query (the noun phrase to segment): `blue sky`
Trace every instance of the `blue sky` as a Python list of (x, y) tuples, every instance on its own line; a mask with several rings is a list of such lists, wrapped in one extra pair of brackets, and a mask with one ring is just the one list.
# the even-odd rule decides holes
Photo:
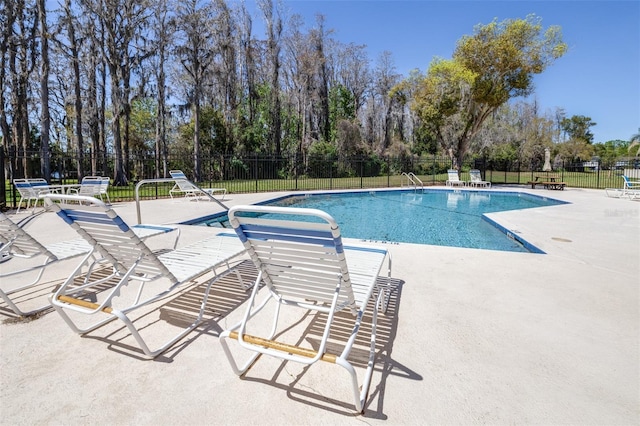
[[(553, 111), (557, 107), (564, 108), (567, 116), (582, 115), (590, 117), (597, 125), (592, 128), (595, 143), (616, 139), (627, 140), (640, 129), (640, 4), (637, 0), (619, 1), (459, 1), (455, 0), (443, 1), (424, 0), (404, 1), (349, 0), (319, 1), (291, 0), (283, 2), (289, 15), (296, 13), (303, 16), (307, 27), (314, 26), (316, 13), (325, 15), (325, 28), (335, 30), (331, 36), (345, 43), (365, 44), (373, 65), (382, 51), (389, 50), (392, 54), (398, 72), (406, 77), (411, 69), (418, 68), (424, 73), (434, 56), (450, 58), (457, 42), (464, 34), (472, 34), (475, 24), (487, 24), (494, 19), (523, 18), (532, 13), (542, 18), (543, 27), (559, 24), (569, 51), (535, 80), (535, 97), (543, 111)], [(254, 15), (254, 32), (257, 37), (264, 37), (259, 31), (258, 17)]]

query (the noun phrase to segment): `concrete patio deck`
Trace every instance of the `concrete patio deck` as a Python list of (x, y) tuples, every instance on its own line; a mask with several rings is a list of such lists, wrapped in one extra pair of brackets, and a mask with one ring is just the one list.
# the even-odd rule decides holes
[[(204, 324), (153, 361), (142, 359), (125, 327), (112, 323), (81, 338), (71, 331), (56, 312), (50, 311), (30, 321), (0, 315), (0, 423), (8, 425), (60, 424), (174, 425), (237, 424), (255, 425), (272, 424), (601, 424), (636, 425), (640, 423), (640, 202), (606, 197), (604, 191), (569, 188), (563, 191), (499, 186), (488, 191), (522, 191), (564, 200), (571, 204), (491, 214), (492, 218), (547, 254), (518, 253), (410, 244), (387, 244), (393, 256), (392, 280), (395, 286), (388, 315), (379, 320), (380, 329), (376, 366), (364, 415), (354, 412), (347, 374), (337, 366), (321, 363), (307, 367), (262, 356), (242, 380), (232, 373), (216, 335), (243, 315), (246, 297), (229, 274), (213, 287)], [(152, 339), (168, 339), (187, 319), (204, 286), (195, 283), (171, 299), (142, 311), (140, 323)], [(141, 202), (143, 223), (175, 223), (221, 211), (217, 203), (162, 200)], [(53, 213), (45, 213), (28, 226), (29, 231), (51, 241), (71, 238), (70, 229)], [(313, 342), (317, 318), (297, 316), (290, 334)], [(227, 194), (226, 205), (253, 203), (283, 194)], [(220, 229), (182, 226), (181, 245), (203, 238), (203, 234)], [(135, 202), (113, 204), (114, 209), (130, 224), (136, 224)], [(68, 269), (64, 265), (53, 271), (41, 294), (60, 281)], [(236, 265), (247, 279), (256, 274), (247, 261)], [(17, 221), (29, 213), (21, 212), (10, 216)]]

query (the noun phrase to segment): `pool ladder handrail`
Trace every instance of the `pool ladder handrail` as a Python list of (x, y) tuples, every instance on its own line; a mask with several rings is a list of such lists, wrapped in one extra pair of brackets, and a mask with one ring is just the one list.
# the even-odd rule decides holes
[[(408, 182), (407, 181), (407, 186), (409, 186), (409, 184), (413, 185), (415, 191), (416, 190), (417, 190), (418, 183), (420, 186), (423, 193), (424, 189), (424, 185), (422, 181), (412, 172), (407, 173), (403, 172), (401, 176), (402, 177), (406, 177)], [(401, 180), (401, 186), (404, 186), (404, 180)]]
[[(137, 219), (138, 224), (142, 223), (140, 206), (140, 202), (139, 191), (140, 187), (146, 184), (155, 183), (177, 182), (179, 180), (175, 178), (157, 178), (153, 179), (145, 179), (140, 181), (136, 184), (134, 193), (136, 205)], [(219, 200), (214, 197), (210, 192), (206, 192), (192, 181), (187, 180), (187, 182), (194, 186), (196, 188), (200, 190), (206, 196), (211, 200), (216, 202), (218, 204), (223, 208), (228, 211), (230, 209), (226, 205)]]

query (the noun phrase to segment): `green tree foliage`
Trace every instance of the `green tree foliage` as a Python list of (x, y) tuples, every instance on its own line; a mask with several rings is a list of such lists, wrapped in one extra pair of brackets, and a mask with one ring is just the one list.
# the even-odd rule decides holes
[[(332, 170), (336, 170), (337, 170), (337, 150), (335, 145), (329, 142), (323, 141), (318, 141), (310, 146), (308, 156), (308, 168), (307, 172), (310, 177), (327, 177), (331, 175)], [(323, 165), (325, 165), (327, 160), (333, 160), (329, 166), (331, 170), (323, 170)]]
[(614, 165), (617, 159), (626, 156), (628, 151), (629, 142), (620, 140), (611, 140), (606, 142), (593, 144), (594, 151), (594, 155), (599, 158), (605, 168), (608, 168)]
[(142, 98), (132, 102), (130, 133), (130, 148), (135, 152), (141, 152), (154, 149), (155, 139), (155, 123), (157, 106), (155, 102), (152, 98)]
[[(226, 130), (223, 114), (219, 111), (210, 106), (202, 107), (200, 119), (200, 141), (202, 152), (205, 157), (210, 156), (215, 153), (221, 153), (230, 152), (229, 142)], [(189, 123), (182, 126), (179, 131), (179, 138), (181, 147), (187, 152), (192, 151), (193, 147), (195, 123), (193, 119)]]
[(253, 86), (253, 96), (243, 98), (238, 110), (238, 125), (234, 127), (236, 144), (233, 151), (237, 153), (254, 152), (258, 152), (266, 149), (266, 140), (268, 139), (269, 99), (269, 86), (265, 84)]
[[(639, 128), (639, 132), (631, 136), (630, 143), (628, 147), (628, 151), (632, 154), (635, 149), (635, 155), (636, 157), (640, 155), (640, 130)], [(637, 146), (637, 151), (636, 149)]]
[(342, 120), (350, 120), (355, 118), (355, 99), (352, 92), (348, 90), (345, 86), (338, 84), (330, 88), (329, 97), (330, 136), (330, 140), (335, 140), (338, 129), (338, 123)]
[(574, 161), (578, 161), (590, 159), (594, 153), (593, 146), (586, 141), (582, 139), (577, 138), (573, 138), (563, 143), (558, 145), (559, 152), (562, 157), (569, 160)]
[(593, 143), (594, 134), (589, 129), (598, 123), (593, 122), (590, 117), (579, 115), (575, 115), (570, 118), (563, 118), (560, 122), (561, 130), (571, 139), (576, 139), (584, 141), (590, 144)]
[(513, 19), (476, 26), (474, 35), (461, 37), (451, 60), (437, 59), (433, 61), (416, 95), (413, 107), (424, 124), (457, 164), (461, 164), (472, 140), (484, 123), (496, 109), (514, 97), (530, 95), (533, 90), (533, 75), (541, 73), (552, 63), (566, 52), (567, 46), (562, 40), (560, 28), (553, 25), (543, 32), (541, 18), (531, 15), (524, 19)]

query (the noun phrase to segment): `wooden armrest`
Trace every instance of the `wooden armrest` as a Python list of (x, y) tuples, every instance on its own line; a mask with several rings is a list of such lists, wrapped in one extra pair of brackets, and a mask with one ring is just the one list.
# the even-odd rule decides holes
[[(288, 353), (312, 358), (317, 355), (317, 351), (283, 343), (272, 340), (265, 339), (255, 336), (244, 334), (242, 339), (246, 342), (260, 346), (276, 349)], [(336, 362), (337, 356), (333, 354), (324, 353), (320, 359), (327, 362), (334, 363)], [(238, 339), (238, 332), (232, 330), (228, 336), (233, 339)]]
[[(99, 308), (100, 305), (98, 304), (75, 298), (68, 296), (60, 295), (57, 299), (63, 302), (95, 310)], [(104, 307), (102, 310), (103, 312), (110, 313), (112, 312), (112, 307)]]

